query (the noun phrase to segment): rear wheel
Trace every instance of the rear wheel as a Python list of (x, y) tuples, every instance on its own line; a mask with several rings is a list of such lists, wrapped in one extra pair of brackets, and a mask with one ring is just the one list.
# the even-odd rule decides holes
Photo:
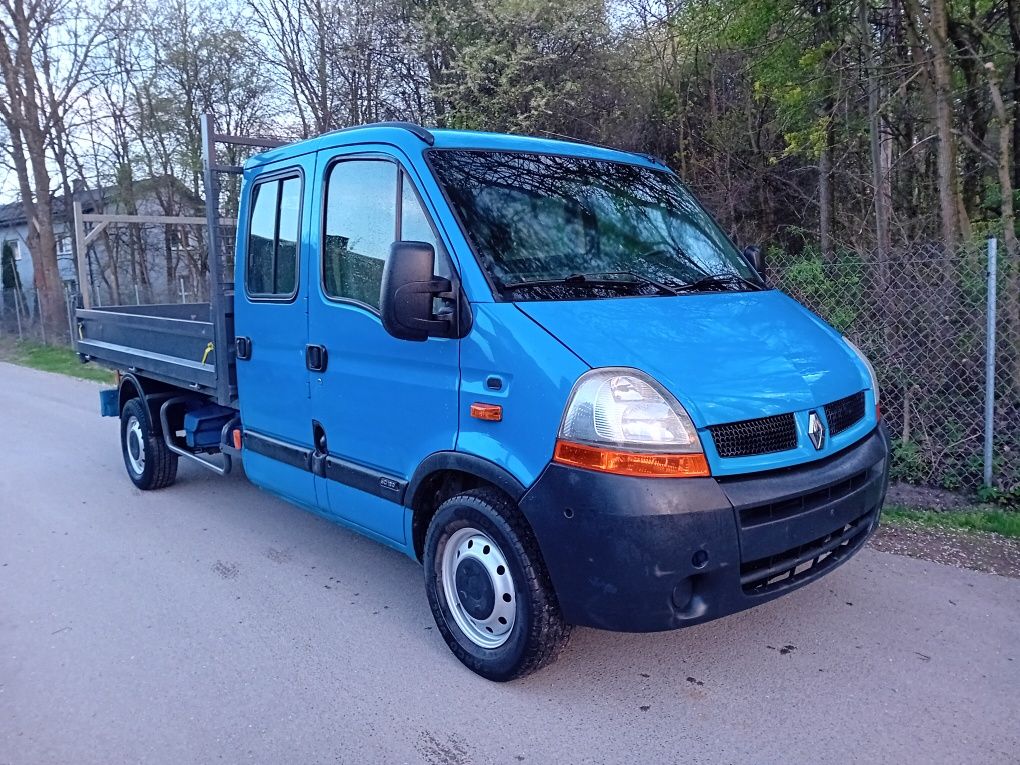
[(150, 427), (149, 414), (143, 402), (138, 398), (133, 398), (126, 403), (121, 413), (121, 444), (126, 469), (133, 483), (142, 490), (151, 490), (163, 488), (170, 485), (175, 480), (178, 462), (177, 455), (168, 449), (161, 435)]
[(570, 628), (561, 619), (558, 604), (533, 534), (510, 499), (493, 489), (479, 489), (455, 496), (444, 503), (433, 518), (426, 536), (424, 558), (427, 595), (439, 630), (456, 657), (474, 672), (490, 680), (505, 681), (522, 677), (554, 661), (569, 639)]

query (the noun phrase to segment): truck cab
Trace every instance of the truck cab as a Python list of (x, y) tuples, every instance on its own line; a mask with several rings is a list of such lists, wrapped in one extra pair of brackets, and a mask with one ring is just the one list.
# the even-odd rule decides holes
[[(827, 573), (859, 550), (878, 523), (888, 477), (888, 449), (874, 373), (855, 345), (767, 282), (759, 253), (739, 251), (675, 175), (655, 158), (565, 141), (383, 124), (339, 131), (263, 152), (244, 165), (234, 272), (231, 359), (237, 391), (230, 401), (170, 396), (173, 382), (136, 364), (116, 407), (123, 420), (131, 398), (139, 399), (122, 430), (128, 475), (146, 447), (151, 459), (186, 452), (205, 410), (223, 436), (210, 452), (239, 453), (250, 481), (265, 489), (422, 561), (428, 598), (440, 632), (455, 655), (472, 670), (495, 681), (520, 677), (554, 660), (574, 624), (623, 631), (667, 630), (704, 622), (771, 600)], [(102, 350), (82, 333), (84, 355), (103, 362)]]

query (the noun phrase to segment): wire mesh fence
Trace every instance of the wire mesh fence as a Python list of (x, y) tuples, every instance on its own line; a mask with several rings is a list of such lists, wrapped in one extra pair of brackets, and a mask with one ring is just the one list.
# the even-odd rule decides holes
[(5, 288), (0, 291), (0, 341), (14, 341), (58, 345), (65, 345), (69, 343), (73, 324), (73, 313), (78, 300), (78, 295), (72, 285), (65, 285), (62, 292), (63, 308), (67, 319), (54, 326), (49, 326), (43, 321), (41, 297), (37, 288)]
[[(997, 491), (1020, 493), (1020, 297), (1015, 263), (1001, 258), (997, 275), (997, 318), (993, 348), (994, 373), (988, 378), (988, 253), (985, 247), (965, 249), (950, 254), (933, 246), (892, 253), (885, 260), (846, 252), (829, 261), (810, 255), (793, 256), (775, 251), (770, 258), (770, 278), (772, 283), (819, 314), (862, 348), (874, 364), (880, 382), (882, 412), (894, 441), (893, 478), (913, 483), (971, 490), (981, 485), (986, 463), (984, 449), (986, 393), (990, 379), (995, 404), (991, 424), (991, 480)], [(128, 269), (122, 279), (86, 280), (84, 287), (91, 289), (94, 306), (201, 302), (208, 301), (208, 276), (201, 266), (174, 271), (175, 278), (151, 279), (139, 287)], [(48, 330), (41, 320), (39, 296), (34, 288), (4, 289), (0, 295), (0, 339), (20, 339), (46, 343), (67, 343), (73, 331), (73, 309), (81, 300), (70, 284), (63, 293), (68, 317), (67, 331)], [(224, 250), (233, 253), (233, 229), (224, 226)], [(165, 248), (141, 257), (164, 258)], [(231, 278), (234, 264), (229, 256), (225, 269)]]
[(949, 489), (974, 489), (982, 484), (984, 468), (985, 403), (990, 371), (985, 358), (994, 359), (991, 475), (993, 485), (999, 492), (1016, 492), (1020, 484), (1020, 319), (1017, 314), (1016, 265), (1005, 258), (998, 264), (997, 317), (992, 355), (988, 356), (988, 249), (982, 246), (948, 253), (935, 245), (896, 252), (883, 259), (845, 253), (829, 261), (810, 255), (795, 257), (776, 252), (770, 263), (772, 282), (820, 315), (859, 345), (874, 363), (881, 390), (881, 409), (894, 441), (893, 478), (913, 483), (934, 485)]

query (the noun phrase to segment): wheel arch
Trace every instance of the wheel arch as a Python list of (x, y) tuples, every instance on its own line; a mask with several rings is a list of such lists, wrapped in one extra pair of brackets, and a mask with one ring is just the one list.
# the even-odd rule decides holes
[(159, 408), (163, 399), (170, 395), (175, 393), (176, 389), (164, 383), (140, 377), (132, 373), (122, 373), (118, 389), (118, 413), (122, 412), (128, 401), (134, 398), (140, 398), (145, 404), (145, 411), (148, 417), (147, 425), (151, 431), (159, 433), (163, 430), (160, 425)]
[(404, 494), (404, 505), (412, 511), (411, 530), (412, 545), (416, 559), (422, 561), (425, 538), (430, 521), (441, 504), (450, 497), (474, 488), (491, 487), (503, 493), (516, 504), (526, 492), (527, 488), (505, 468), (479, 456), (459, 452), (448, 451), (431, 454), (419, 465), (409, 482)]

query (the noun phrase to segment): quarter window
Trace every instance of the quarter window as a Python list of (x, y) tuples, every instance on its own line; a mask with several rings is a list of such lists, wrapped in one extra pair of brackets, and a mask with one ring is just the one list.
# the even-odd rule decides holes
[(292, 297), (297, 290), (298, 257), (301, 199), (301, 180), (298, 176), (258, 183), (254, 188), (247, 254), (246, 282), (248, 294), (265, 297)]

